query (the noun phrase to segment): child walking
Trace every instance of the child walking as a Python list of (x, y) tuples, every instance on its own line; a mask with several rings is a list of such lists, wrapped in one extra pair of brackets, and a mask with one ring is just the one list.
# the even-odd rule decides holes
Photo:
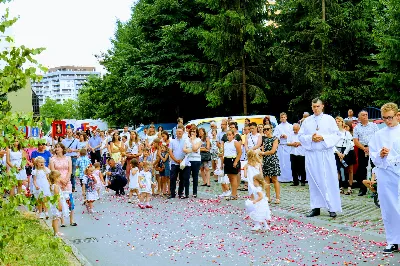
[(128, 179), (129, 187), (129, 196), (128, 203), (131, 203), (133, 194), (134, 192), (136, 195), (138, 199), (139, 197), (139, 183), (138, 179), (139, 171), (139, 164), (138, 162), (134, 157), (130, 162), (131, 167)]
[(142, 209), (149, 208), (153, 208), (150, 204), (150, 200), (152, 191), (152, 178), (151, 167), (151, 163), (147, 162), (143, 162), (143, 170), (139, 172), (138, 178), (140, 197), (138, 206)]
[(62, 212), (62, 206), (60, 194), (61, 190), (58, 184), (61, 174), (59, 171), (55, 170), (49, 173), (48, 177), (50, 184), (51, 197), (52, 196), (58, 196), (58, 198), (57, 202), (53, 204), (51, 203), (49, 207), (49, 216), (52, 220), (52, 224), (54, 235), (54, 236), (59, 237), (57, 236), (62, 236), (63, 234), (59, 232), (59, 219), (61, 218)]
[(82, 193), (84, 196), (84, 191), (83, 184), (82, 180), (83, 180), (85, 174), (85, 170), (90, 164), (91, 166), (91, 162), (87, 155), (87, 150), (85, 149), (81, 149), (79, 153), (80, 153), (80, 157), (77, 159), (76, 163), (77, 167), (79, 170), (79, 175), (80, 183), (82, 187)]
[(100, 192), (101, 189), (105, 184), (104, 178), (102, 173), (101, 172), (101, 166), (100, 162), (97, 162), (93, 165), (95, 169), (93, 173), (93, 174), (96, 180), (96, 190), (98, 194), (99, 198), (100, 198), (101, 193)]
[(253, 231), (257, 231), (261, 229), (269, 230), (270, 228), (267, 221), (271, 219), (271, 215), (268, 203), (268, 200), (265, 194), (267, 184), (262, 174), (258, 174), (253, 177), (253, 185), (249, 185), (249, 192), (251, 187), (252, 192), (250, 200), (247, 200), (245, 203), (246, 209), (251, 219), (254, 221), (255, 225), (251, 230)]
[(48, 214), (46, 205), (47, 199), (46, 197), (52, 196), (50, 189), (50, 185), (48, 180), (48, 176), (50, 171), (45, 165), (45, 159), (39, 155), (35, 160), (35, 169), (33, 172), (33, 183), (34, 189), (33, 193), (38, 202), (37, 207), (39, 214), (40, 219), (48, 218)]
[(94, 201), (98, 200), (99, 199), (98, 194), (96, 188), (96, 183), (97, 183), (96, 179), (93, 174), (93, 173), (95, 169), (93, 166), (89, 165), (85, 170), (84, 172), (85, 174), (82, 181), (83, 185), (82, 187), (83, 191), (83, 193), (86, 204), (87, 209), (89, 213), (94, 213), (93, 206)]

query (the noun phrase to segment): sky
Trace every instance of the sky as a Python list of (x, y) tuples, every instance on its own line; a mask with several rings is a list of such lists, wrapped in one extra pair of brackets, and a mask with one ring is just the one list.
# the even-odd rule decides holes
[(131, 12), (131, 8), (135, 0), (25, 0), (14, 0), (9, 5), (11, 15), (20, 17), (17, 23), (14, 24), (10, 32), (14, 38), (17, 45), (24, 45), (30, 48), (36, 48), (43, 47), (47, 49), (40, 55), (36, 57), (41, 64), (47, 67), (54, 67), (64, 65), (87, 66), (94, 66), (98, 70), (104, 72), (94, 56), (111, 48), (111, 44), (110, 40), (114, 35), (117, 20), (126, 21), (130, 18)]

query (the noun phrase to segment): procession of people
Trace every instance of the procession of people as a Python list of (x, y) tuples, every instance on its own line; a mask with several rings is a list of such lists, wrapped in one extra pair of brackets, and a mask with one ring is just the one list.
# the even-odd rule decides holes
[[(161, 127), (156, 130), (154, 124), (141, 134), (125, 126), (121, 134), (118, 130), (74, 132), (71, 128), (67, 129), (65, 138), (48, 140), (40, 139), (37, 147), (23, 148), (17, 140), (2, 154), (4, 163), (8, 168), (17, 167), (18, 187), (9, 194), (22, 193), (24, 187), (26, 195), (37, 199), (36, 210), (40, 219), (52, 218), (55, 236), (63, 235), (58, 228), (68, 226), (64, 219), (69, 219), (69, 226), (78, 226), (74, 219), (75, 192), (79, 190), (83, 196), (83, 202), (89, 214), (95, 212), (97, 200), (112, 191), (119, 197), (129, 197), (128, 201), (141, 209), (152, 209), (151, 197), (178, 198), (182, 200), (199, 197), (198, 186), (212, 187), (214, 179), (221, 187), (219, 198), (234, 201), (240, 199), (238, 191), (247, 191), (250, 198), (244, 203), (247, 215), (254, 223), (253, 231), (268, 230), (271, 217), (269, 204), (281, 204), (281, 182), (292, 182), (291, 186), (304, 186), (308, 183), (311, 210), (306, 216), (311, 218), (321, 214), (321, 208), (326, 210), (333, 219), (342, 211), (341, 194), (350, 195), (353, 191), (353, 167), (358, 161), (357, 182), (360, 189), (358, 196), (364, 196), (368, 190), (362, 183), (373, 174), (378, 184), (377, 188), (388, 245), (383, 253), (397, 252), (400, 241), (400, 231), (396, 223), (400, 220), (399, 194), (400, 186), (400, 115), (397, 104), (387, 103), (381, 107), (382, 119), (387, 126), (379, 131), (377, 125), (368, 121), (368, 112), (361, 110), (356, 119), (351, 109), (346, 119), (325, 114), (323, 101), (317, 98), (311, 101), (312, 115), (305, 112), (302, 119), (296, 123), (290, 124), (284, 111), (280, 115), (280, 124), (274, 125), (267, 116), (260, 125), (246, 118), (242, 134), (238, 130), (238, 123), (230, 118), (222, 119), (220, 131), (213, 122), (210, 132), (193, 124), (184, 125), (182, 117), (178, 119), (171, 135)], [(59, 195), (59, 204), (50, 204), (46, 197)], [(346, 121), (359, 120), (353, 132)], [(275, 193), (274, 200), (271, 195), (272, 185)], [(22, 164), (25, 156), (27, 164)]]

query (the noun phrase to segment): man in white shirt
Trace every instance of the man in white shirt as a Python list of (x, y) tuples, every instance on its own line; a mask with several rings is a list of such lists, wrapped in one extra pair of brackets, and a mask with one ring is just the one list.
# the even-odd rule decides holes
[(354, 128), (353, 137), (354, 143), (358, 148), (358, 168), (356, 176), (357, 178), (357, 183), (360, 184), (360, 190), (358, 195), (361, 196), (366, 195), (367, 191), (367, 187), (363, 185), (363, 180), (367, 179), (367, 168), (370, 157), (369, 156), (369, 149), (368, 144), (371, 139), (379, 129), (377, 125), (373, 122), (369, 122), (368, 117), (368, 112), (364, 110), (361, 110), (358, 115), (360, 123)]
[(321, 100), (317, 98), (312, 101), (312, 107), (314, 114), (304, 120), (303, 124), (299, 132), (299, 139), (301, 144), (305, 150), (306, 174), (309, 186), (310, 196), (310, 203), (312, 210), (306, 217), (312, 217), (320, 215), (320, 208), (325, 208), (329, 210), (330, 217), (334, 218), (337, 216), (336, 212), (342, 212), (336, 162), (334, 154), (334, 148), (336, 144), (340, 139), (340, 132), (334, 118), (328, 115), (322, 113), (324, 106)]
[(281, 172), (281, 175), (277, 177), (279, 182), (288, 182), (292, 181), (292, 175), (290, 166), (291, 164), (290, 159), (290, 155), (291, 147), (287, 147), (287, 139), (289, 135), (293, 132), (293, 125), (287, 122), (287, 114), (283, 112), (280, 115), (280, 123), (274, 130), (273, 135), (279, 139), (279, 145), (277, 155), (278, 155)]
[(212, 122), (210, 125), (210, 129), (208, 133), (208, 137), (211, 139), (213, 138), (212, 133), (212, 132), (214, 129), (217, 130), (217, 136), (218, 134), (218, 130), (217, 126), (215, 122)]
[(125, 124), (123, 131), (120, 135), (121, 139), (123, 136), (126, 136), (128, 143), (130, 138), (130, 133), (128, 129), (130, 128), (126, 125)]
[(291, 147), (292, 149), (290, 153), (291, 169), (292, 170), (293, 184), (290, 186), (298, 186), (299, 184), (299, 176), (301, 179), (301, 186), (305, 186), (306, 179), (305, 162), (305, 151), (300, 142), (298, 137), (298, 133), (300, 129), (300, 125), (296, 123), (293, 126), (293, 132), (288, 138), (287, 146)]
[(400, 228), (399, 224), (400, 218), (400, 181), (399, 160), (400, 152), (397, 146), (400, 140), (400, 125), (397, 117), (398, 107), (395, 103), (386, 103), (381, 108), (382, 117), (387, 127), (381, 129), (374, 134), (368, 144), (370, 157), (375, 166), (375, 171), (378, 182), (377, 189), (387, 242), (387, 246), (382, 253), (388, 254), (399, 251), (398, 246), (400, 243)]
[(228, 130), (228, 123), (227, 119), (223, 119), (221, 122), (221, 130), (217, 135), (217, 140), (220, 144), (222, 140), (222, 138), (226, 133)]
[(357, 119), (358, 118), (354, 117), (354, 113), (352, 109), (349, 109), (348, 112), (348, 117), (343, 120), (350, 121), (355, 121), (353, 120), (357, 121)]
[(175, 139), (177, 137), (176, 132), (178, 128), (178, 126), (181, 126), (179, 125), (183, 126), (183, 118), (178, 118), (177, 121), (177, 126), (173, 128), (171, 133), (172, 139)]

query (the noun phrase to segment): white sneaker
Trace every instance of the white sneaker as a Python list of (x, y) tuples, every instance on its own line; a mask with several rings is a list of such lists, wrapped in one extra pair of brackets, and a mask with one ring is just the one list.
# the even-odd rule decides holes
[(253, 231), (258, 231), (263, 228), (261, 227), (260, 223), (258, 223), (250, 230)]
[(45, 216), (47, 220), (49, 217), (49, 216), (48, 212), (45, 212)]
[(231, 196), (231, 191), (230, 190), (225, 193), (225, 197), (227, 197)]
[(223, 194), (218, 195), (219, 198), (221, 198), (225, 197), (226, 192), (221, 193)]
[(270, 229), (270, 227), (267, 222), (264, 222), (264, 230), (269, 231)]
[(40, 219), (45, 219), (46, 218), (45, 213), (41, 212), (39, 216)]

